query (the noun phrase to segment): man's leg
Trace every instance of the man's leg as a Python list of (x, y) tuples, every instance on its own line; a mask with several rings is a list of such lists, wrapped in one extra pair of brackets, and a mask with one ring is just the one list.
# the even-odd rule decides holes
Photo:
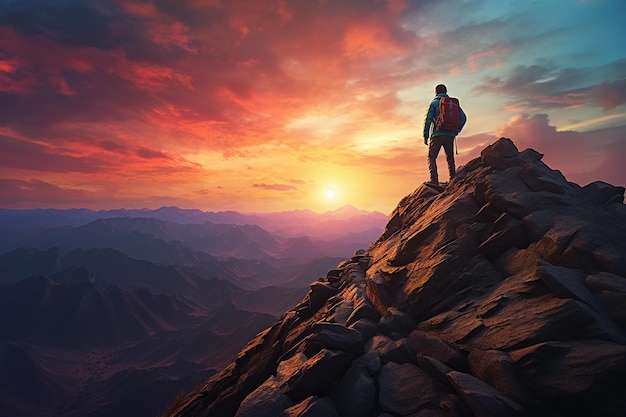
[(430, 175), (430, 182), (433, 183), (438, 184), (438, 175), (436, 161), (440, 150), (443, 143), (441, 140), (441, 136), (435, 136), (430, 139), (428, 155), (428, 164)]
[(446, 136), (443, 145), (446, 156), (450, 179), (451, 181), (455, 176), (455, 171), (454, 148), (454, 136)]

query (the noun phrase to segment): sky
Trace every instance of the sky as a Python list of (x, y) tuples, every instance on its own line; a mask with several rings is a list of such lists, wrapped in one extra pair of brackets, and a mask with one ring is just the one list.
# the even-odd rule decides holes
[[(0, 0), (0, 208), (84, 208), (95, 209), (179, 207), (212, 211), (269, 212), (307, 209), (322, 212), (349, 204), (364, 210), (390, 213), (402, 198), (428, 180), (427, 149), (422, 138), (424, 114), (438, 83), (446, 84), (450, 95), (458, 98), (469, 120), (458, 138), (457, 166), (479, 156), (481, 150), (501, 137), (510, 137), (519, 149), (533, 148), (544, 155), (543, 162), (581, 186), (599, 180), (621, 186), (626, 185), (626, 33), (623, 24), (626, 2), (620, 0), (205, 0)], [(443, 151), (438, 160), (441, 181), (448, 181)]]

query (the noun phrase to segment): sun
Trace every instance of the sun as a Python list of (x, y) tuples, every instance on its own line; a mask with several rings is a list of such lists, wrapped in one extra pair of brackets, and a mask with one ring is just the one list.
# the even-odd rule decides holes
[(327, 199), (334, 199), (336, 195), (335, 191), (331, 189), (328, 189), (325, 193), (325, 195)]

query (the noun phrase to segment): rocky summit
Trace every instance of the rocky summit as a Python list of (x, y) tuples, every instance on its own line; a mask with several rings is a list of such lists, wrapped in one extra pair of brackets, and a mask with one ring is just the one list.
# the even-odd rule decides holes
[(626, 216), (623, 188), (599, 182), (580, 187), (543, 163), (541, 154), (531, 148), (520, 152), (511, 140), (503, 137), (459, 170), (458, 174), (445, 188), (424, 184), (399, 203), (380, 238), (311, 285), (306, 298), (248, 344), (234, 362), (166, 410), (165, 416), (307, 417), (472, 416), (623, 416), (626, 409)]

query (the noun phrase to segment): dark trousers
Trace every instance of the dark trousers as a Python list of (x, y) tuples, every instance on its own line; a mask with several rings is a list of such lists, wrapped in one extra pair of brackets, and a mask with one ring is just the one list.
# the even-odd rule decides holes
[(430, 181), (437, 183), (438, 181), (438, 176), (436, 160), (442, 146), (445, 151), (450, 180), (455, 177), (455, 165), (453, 147), (454, 149), (454, 136), (443, 136), (437, 136), (431, 137), (428, 152), (428, 164), (430, 175)]

